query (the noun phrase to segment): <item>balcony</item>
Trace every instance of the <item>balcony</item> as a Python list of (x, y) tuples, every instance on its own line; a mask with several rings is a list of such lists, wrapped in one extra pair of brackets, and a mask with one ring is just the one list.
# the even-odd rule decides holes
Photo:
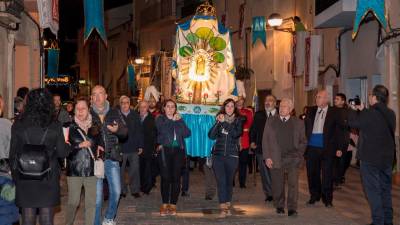
[(314, 23), (314, 28), (328, 28), (339, 27), (348, 28), (353, 26), (353, 22), (355, 14), (357, 0), (316, 0), (315, 3), (316, 8), (316, 12)]
[(176, 20), (176, 0), (162, 0), (157, 3), (151, 5), (143, 9), (140, 13), (140, 24), (142, 28), (151, 25), (161, 25), (168, 22)]
[(23, 0), (0, 0), (0, 23), (7, 25), (15, 23), (19, 23), (21, 18), (21, 13), (24, 9), (24, 4)]

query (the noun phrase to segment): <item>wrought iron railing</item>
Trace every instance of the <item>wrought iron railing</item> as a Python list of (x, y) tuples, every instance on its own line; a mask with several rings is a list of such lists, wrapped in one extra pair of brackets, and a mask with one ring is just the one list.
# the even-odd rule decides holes
[(23, 12), (24, 8), (24, 1), (22, 0), (0, 0), (0, 13), (5, 13), (10, 14), (18, 18), (21, 18), (21, 12)]

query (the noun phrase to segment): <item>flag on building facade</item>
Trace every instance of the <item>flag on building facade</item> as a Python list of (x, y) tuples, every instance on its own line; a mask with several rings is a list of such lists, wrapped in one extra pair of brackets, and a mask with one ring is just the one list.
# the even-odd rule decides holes
[(56, 37), (59, 29), (59, 17), (58, 0), (37, 0), (37, 4), (39, 17), (39, 22), (40, 26), (42, 29), (49, 28)]
[(135, 70), (133, 62), (129, 62), (127, 68), (128, 80), (128, 84), (129, 88), (134, 96), (135, 93), (136, 91), (136, 81)]
[(95, 29), (102, 40), (105, 45), (107, 46), (107, 38), (105, 30), (104, 21), (104, 4), (103, 0), (84, 0), (84, 11), (85, 19), (84, 40), (85, 44), (86, 42)]
[(266, 48), (266, 18), (263, 16), (256, 16), (258, 17), (253, 17), (252, 22), (252, 43), (253, 47), (254, 45), (259, 38), (262, 42), (265, 48)]
[(242, 39), (244, 34), (245, 34), (245, 10), (246, 2), (244, 2), (240, 5), (239, 10), (239, 38)]
[(385, 9), (385, 0), (357, 0), (356, 14), (355, 16), (353, 28), (352, 39), (354, 40), (356, 37), (358, 33), (361, 23), (369, 13), (373, 14), (385, 31), (388, 27), (388, 23), (386, 18)]
[(304, 86), (306, 91), (309, 91), (317, 88), (318, 86), (319, 63), (319, 59), (321, 48), (322, 37), (319, 35), (311, 35), (311, 36), (305, 39), (305, 60), (304, 81)]
[(47, 50), (47, 76), (50, 78), (54, 78), (59, 76), (58, 72), (59, 64), (59, 54), (60, 50), (57, 48), (50, 48), (48, 49)]

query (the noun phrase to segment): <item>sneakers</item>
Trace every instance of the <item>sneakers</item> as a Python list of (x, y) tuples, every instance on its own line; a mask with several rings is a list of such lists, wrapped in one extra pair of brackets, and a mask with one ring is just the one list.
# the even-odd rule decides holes
[(174, 216), (178, 215), (177, 214), (176, 205), (172, 204), (170, 204), (169, 207), (169, 215)]
[(177, 214), (176, 205), (172, 204), (162, 204), (162, 206), (160, 208), (160, 215), (163, 216), (168, 216), (168, 215), (172, 216), (176, 216)]
[(102, 223), (102, 225), (116, 225), (116, 222), (115, 221), (111, 219), (112, 220), (108, 219), (104, 219)]
[(225, 203), (220, 204), (220, 211), (219, 218), (227, 218), (225, 217), (230, 216), (232, 215), (231, 212), (230, 207), (231, 209), (231, 203), (229, 202)]
[(160, 208), (160, 215), (163, 216), (167, 216), (169, 212), (168, 211), (168, 205), (166, 204), (162, 204), (162, 206)]

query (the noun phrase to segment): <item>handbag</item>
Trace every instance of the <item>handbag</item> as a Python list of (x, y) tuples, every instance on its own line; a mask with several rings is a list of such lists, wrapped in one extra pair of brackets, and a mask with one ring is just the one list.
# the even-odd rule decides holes
[[(91, 156), (91, 157), (94, 161), (94, 174), (97, 178), (102, 179), (104, 178), (104, 164), (103, 160), (99, 158), (97, 160), (95, 157), (93, 153), (91, 147), (87, 148)], [(78, 127), (78, 131), (82, 137), (85, 142), (87, 140), (86, 137)]]
[(48, 131), (48, 129), (46, 129), (41, 139), (40, 144), (31, 144), (29, 141), (28, 135), (26, 131), (24, 133), (26, 142), (23, 146), (22, 151), (17, 153), (17, 158), (16, 156), (17, 164), (17, 168), (19, 172), (19, 177), (24, 180), (41, 180), (46, 177), (49, 173), (51, 169), (50, 164), (50, 159), (49, 154), (46, 148), (46, 145), (43, 144)]

